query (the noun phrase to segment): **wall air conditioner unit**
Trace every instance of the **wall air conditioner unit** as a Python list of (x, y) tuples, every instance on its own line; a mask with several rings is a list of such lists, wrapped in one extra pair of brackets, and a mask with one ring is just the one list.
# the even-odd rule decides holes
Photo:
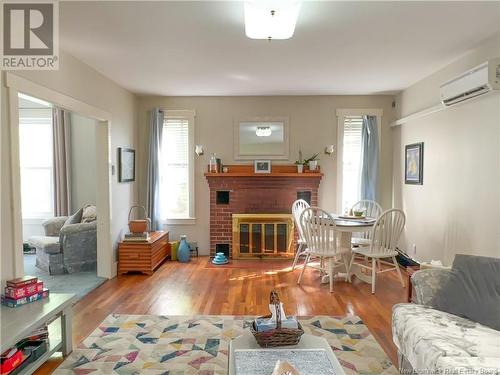
[(490, 92), (494, 90), (500, 90), (500, 57), (486, 62), (444, 83), (440, 87), (441, 102), (446, 106), (450, 106)]

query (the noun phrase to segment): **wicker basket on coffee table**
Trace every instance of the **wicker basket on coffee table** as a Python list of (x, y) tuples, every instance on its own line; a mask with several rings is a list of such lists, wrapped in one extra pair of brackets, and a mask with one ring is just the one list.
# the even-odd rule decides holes
[[(260, 347), (274, 347), (296, 345), (299, 343), (301, 337), (304, 332), (299, 322), (298, 322), (298, 329), (281, 328), (281, 317), (280, 300), (277, 293), (274, 289), (270, 294), (270, 304), (275, 306), (277, 323), (275, 329), (269, 330), (262, 332), (258, 332), (254, 321), (250, 329)], [(258, 317), (261, 319), (269, 319), (273, 315), (265, 315), (267, 316)]]

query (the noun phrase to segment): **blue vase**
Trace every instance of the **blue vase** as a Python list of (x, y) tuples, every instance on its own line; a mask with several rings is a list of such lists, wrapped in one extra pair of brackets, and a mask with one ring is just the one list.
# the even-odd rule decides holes
[(190, 248), (186, 240), (186, 236), (184, 235), (180, 237), (180, 242), (177, 253), (177, 257), (178, 261), (182, 263), (186, 263), (190, 261)]

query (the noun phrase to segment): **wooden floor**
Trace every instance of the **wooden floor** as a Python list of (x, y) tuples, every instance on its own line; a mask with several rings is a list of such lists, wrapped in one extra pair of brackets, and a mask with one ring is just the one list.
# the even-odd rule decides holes
[[(378, 274), (376, 294), (372, 296), (370, 286), (354, 278), (351, 285), (340, 279), (336, 280), (333, 293), (329, 293), (328, 285), (319, 285), (319, 272), (308, 268), (300, 287), (296, 283), (300, 270), (290, 271), (291, 261), (253, 260), (234, 261), (228, 266), (212, 266), (206, 257), (194, 258), (189, 264), (167, 261), (151, 276), (134, 274), (120, 276), (104, 283), (77, 303), (74, 308), (73, 335), (74, 347), (91, 333), (109, 313), (180, 315), (202, 314), (211, 315), (260, 315), (268, 313), (268, 306), (269, 291), (273, 288), (277, 289), (284, 304), (286, 313), (302, 316), (307, 315), (322, 315), (341, 316), (352, 314), (360, 316), (393, 362), (397, 364), (396, 349), (392, 342), (391, 327), (391, 311), (393, 304), (406, 301), (406, 289), (402, 288), (394, 271)], [(62, 361), (62, 357), (54, 357), (35, 374), (50, 374)]]

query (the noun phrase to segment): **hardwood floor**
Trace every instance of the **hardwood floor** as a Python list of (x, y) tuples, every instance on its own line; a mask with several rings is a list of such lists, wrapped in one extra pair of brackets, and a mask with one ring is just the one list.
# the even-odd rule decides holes
[[(290, 272), (291, 260), (240, 260), (226, 266), (213, 266), (208, 261), (208, 257), (194, 258), (189, 264), (167, 261), (151, 276), (133, 274), (123, 275), (106, 282), (79, 301), (74, 308), (73, 335), (74, 348), (90, 334), (109, 313), (175, 315), (205, 314), (210, 315), (260, 315), (268, 313), (268, 304), (269, 292), (273, 287), (277, 290), (285, 306), (286, 313), (300, 316), (311, 315), (322, 315), (341, 316), (352, 314), (360, 316), (393, 362), (397, 363), (396, 349), (392, 342), (391, 325), (391, 310), (394, 303), (405, 302), (407, 293), (406, 289), (402, 288), (394, 271), (377, 275), (376, 295), (372, 295), (370, 285), (353, 278), (353, 283), (349, 284), (340, 279), (336, 280), (333, 293), (329, 293), (328, 284), (319, 285), (319, 272), (311, 269), (306, 271), (301, 286), (296, 284), (301, 269)], [(50, 374), (62, 361), (62, 357), (54, 357), (35, 373), (38, 374)]]

